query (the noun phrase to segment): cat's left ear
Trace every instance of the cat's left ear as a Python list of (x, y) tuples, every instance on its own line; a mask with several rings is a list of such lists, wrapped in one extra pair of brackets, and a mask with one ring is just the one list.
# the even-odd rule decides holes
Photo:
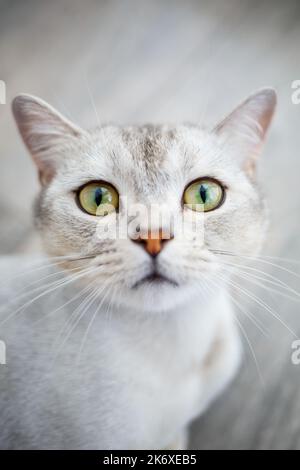
[(83, 135), (84, 131), (68, 120), (50, 105), (39, 98), (25, 94), (17, 96), (13, 101), (12, 106), (13, 113), (21, 135), (23, 140), (31, 155), (38, 169), (41, 183), (44, 185), (50, 182), (55, 174), (60, 162), (61, 150), (72, 141)]
[(270, 88), (265, 88), (257, 92), (249, 97), (236, 108), (214, 128), (214, 132), (221, 138), (225, 147), (229, 146), (231, 151), (241, 160), (242, 167), (250, 177), (254, 177), (255, 173), (257, 159), (261, 151), (265, 138), (266, 134), (276, 107), (276, 92)]

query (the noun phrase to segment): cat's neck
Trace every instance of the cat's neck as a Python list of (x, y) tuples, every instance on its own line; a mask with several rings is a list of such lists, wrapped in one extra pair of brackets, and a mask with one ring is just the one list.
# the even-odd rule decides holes
[(202, 291), (187, 302), (167, 311), (146, 313), (124, 306), (111, 307), (109, 315), (105, 314), (107, 311), (105, 305), (103, 308), (101, 321), (108, 325), (112, 332), (121, 338), (127, 338), (143, 346), (143, 350), (149, 350), (152, 354), (156, 352), (158, 358), (169, 350), (171, 352), (178, 348), (188, 357), (195, 353), (198, 359), (207, 352), (223, 324), (230, 324), (233, 320), (231, 305), (226, 288), (222, 287), (211, 295), (204, 296)]

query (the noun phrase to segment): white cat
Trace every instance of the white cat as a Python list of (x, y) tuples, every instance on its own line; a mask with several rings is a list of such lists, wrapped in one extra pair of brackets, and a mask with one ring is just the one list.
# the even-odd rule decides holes
[[(1, 260), (1, 271), (6, 273), (1, 296), (0, 337), (7, 345), (7, 365), (0, 366), (0, 447), (21, 449), (181, 449), (186, 447), (187, 427), (231, 381), (238, 367), (241, 351), (228, 284), (231, 271), (222, 261), (222, 254), (233, 249), (244, 254), (256, 254), (262, 243), (267, 221), (265, 205), (256, 182), (256, 161), (275, 108), (276, 96), (272, 89), (264, 89), (249, 97), (213, 130), (205, 130), (195, 125), (123, 127), (108, 125), (88, 132), (78, 128), (41, 100), (28, 95), (18, 96), (13, 103), (13, 111), (21, 134), (39, 170), (41, 189), (35, 205), (35, 219), (49, 257), (38, 264), (17, 258)], [(163, 221), (150, 222), (145, 215), (127, 218), (124, 200), (129, 209), (135, 205), (163, 207), (174, 223), (187, 218), (185, 234), (168, 233)], [(130, 229), (126, 237), (102, 237), (106, 229), (110, 234), (123, 221)]]

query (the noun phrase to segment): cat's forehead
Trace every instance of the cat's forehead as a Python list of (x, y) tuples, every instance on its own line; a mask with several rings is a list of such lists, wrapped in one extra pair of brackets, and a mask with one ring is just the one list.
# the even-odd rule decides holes
[(99, 130), (96, 136), (97, 143), (114, 173), (127, 174), (136, 184), (161, 180), (167, 182), (168, 178), (174, 179), (174, 175), (179, 172), (183, 176), (199, 163), (199, 155), (203, 164), (208, 156), (207, 134), (199, 127), (191, 125), (172, 126), (168, 125), (144, 125), (123, 127), (107, 126)]
[(219, 160), (220, 152), (211, 134), (198, 126), (185, 124), (175, 126), (169, 125), (115, 126), (111, 125), (106, 125), (91, 132), (88, 141), (83, 142), (81, 163), (72, 162), (72, 172), (68, 171), (73, 185), (76, 178), (74, 170), (82, 184), (89, 180), (102, 180), (110, 182), (121, 192), (128, 195), (133, 194), (137, 200), (143, 194), (149, 198), (169, 193), (176, 194), (180, 192), (184, 186), (192, 180), (202, 176), (223, 177), (215, 170), (222, 167)]
[(178, 180), (180, 186), (184, 177), (185, 169), (191, 166), (196, 154), (188, 150), (190, 138), (190, 131), (188, 127), (180, 127), (164, 125), (143, 125), (141, 126), (134, 126), (120, 127), (108, 126), (101, 129), (96, 137), (98, 147), (107, 164), (108, 176), (114, 175), (116, 185), (122, 184), (126, 192), (133, 192), (137, 194), (160, 194), (167, 190), (169, 186), (174, 186)]
[(178, 128), (169, 126), (147, 124), (140, 126), (130, 126), (121, 128), (120, 130), (123, 142), (131, 152), (134, 158), (138, 159), (142, 158), (148, 160), (163, 159), (165, 153), (171, 145), (178, 141), (179, 136), (179, 132)]

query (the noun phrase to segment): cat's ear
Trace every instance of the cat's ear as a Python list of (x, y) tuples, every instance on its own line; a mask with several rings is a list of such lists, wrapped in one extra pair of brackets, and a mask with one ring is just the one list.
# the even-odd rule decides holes
[(64, 117), (57, 111), (44, 101), (36, 97), (25, 94), (17, 96), (13, 101), (12, 106), (13, 113), (21, 135), (24, 142), (32, 156), (38, 168), (41, 183), (46, 184), (52, 179), (55, 174), (58, 162), (59, 155), (59, 151), (71, 140), (77, 139), (83, 132), (81, 129)]
[(255, 173), (257, 159), (261, 149), (276, 106), (276, 92), (270, 88), (265, 88), (257, 92), (249, 97), (236, 108), (214, 128), (214, 132), (220, 136), (225, 146), (229, 145), (231, 150), (241, 161), (242, 167), (251, 178)]

